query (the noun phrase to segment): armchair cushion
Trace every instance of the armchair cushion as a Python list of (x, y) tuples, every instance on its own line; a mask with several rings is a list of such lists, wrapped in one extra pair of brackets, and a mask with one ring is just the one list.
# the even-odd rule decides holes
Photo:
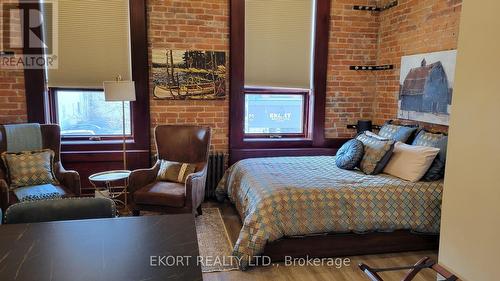
[(154, 205), (176, 207), (183, 207), (185, 203), (186, 197), (185, 187), (184, 184), (171, 182), (158, 181), (145, 186), (141, 188), (133, 193), (134, 201), (137, 204)]
[(162, 181), (182, 183), (185, 183), (188, 175), (195, 172), (196, 168), (196, 164), (182, 163), (165, 160), (160, 160), (160, 168), (158, 172), (157, 180)]
[(35, 151), (28, 151), (17, 153), (11, 153), (5, 152), (1, 154), (4, 164), (7, 169), (8, 178), (10, 179), (10, 187), (13, 188), (46, 184), (58, 184), (53, 171), (54, 152), (48, 148), (43, 150)]

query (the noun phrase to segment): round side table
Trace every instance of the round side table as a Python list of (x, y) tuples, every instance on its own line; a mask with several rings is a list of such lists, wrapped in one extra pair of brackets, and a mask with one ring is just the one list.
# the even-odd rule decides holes
[[(128, 179), (131, 171), (125, 170), (115, 170), (113, 171), (107, 171), (94, 174), (88, 177), (90, 182), (96, 190), (95, 197), (106, 197), (112, 199), (115, 203), (123, 205), (126, 211), (128, 209), (127, 202), (127, 198), (128, 194), (127, 190), (128, 184)], [(123, 181), (123, 186), (112, 185), (119, 181)], [(118, 198), (123, 195), (125, 196), (123, 201)], [(104, 186), (104, 190), (102, 187), (99, 186)]]

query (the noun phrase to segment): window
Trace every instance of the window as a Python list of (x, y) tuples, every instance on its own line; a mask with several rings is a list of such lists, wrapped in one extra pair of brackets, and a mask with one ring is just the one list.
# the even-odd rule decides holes
[[(81, 137), (120, 136), (123, 134), (122, 111), (122, 102), (106, 102), (103, 90), (84, 90), (62, 89), (57, 89), (52, 91), (52, 98), (54, 106), (53, 115), (53, 121), (58, 123), (61, 127), (61, 133), (63, 137)], [(125, 101), (125, 134), (131, 135), (130, 108), (130, 103)]]
[(314, 15), (313, 11), (314, 1), (310, 0), (245, 0), (244, 96), (244, 138), (308, 138), (309, 104), (312, 75), (313, 25)]
[(325, 116), (327, 68), (329, 44), (331, 0), (230, 0), (231, 7), (230, 32), (231, 42), (230, 51), (232, 55), (230, 62), (231, 81), (230, 86), (230, 121), (229, 140), (230, 164), (245, 158), (267, 156), (318, 155), (336, 144), (325, 138)]
[(308, 92), (305, 91), (296, 93), (292, 92), (288, 93), (284, 89), (281, 94), (261, 93), (254, 91), (245, 92), (245, 118), (244, 131), (247, 137), (261, 137), (265, 136), (274, 137), (305, 137), (307, 132), (306, 122), (307, 118)]
[[(43, 29), (47, 37), (55, 37), (57, 53), (57, 61), (55, 66), (45, 70), (46, 82), (49, 89), (48, 110), (51, 122), (61, 125), (61, 135), (67, 140), (112, 140), (122, 136), (124, 127), (126, 136), (132, 137), (131, 113), (130, 104), (126, 101), (124, 114), (121, 102), (106, 102), (102, 89), (103, 81), (114, 81), (119, 74), (124, 80), (132, 80), (131, 61), (131, 28), (129, 12), (129, 0), (110, 0), (97, 9), (93, 1), (62, 0), (54, 11), (44, 11)], [(125, 118), (125, 127), (123, 123), (123, 113)]]

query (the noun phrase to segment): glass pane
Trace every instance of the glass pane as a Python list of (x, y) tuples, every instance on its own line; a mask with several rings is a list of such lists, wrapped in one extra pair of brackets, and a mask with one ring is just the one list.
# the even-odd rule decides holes
[[(106, 102), (104, 92), (102, 91), (71, 91), (59, 90), (57, 93), (57, 114), (62, 135), (68, 136), (115, 135), (122, 135), (123, 131), (122, 126), (122, 102)], [(130, 103), (125, 101), (125, 126), (126, 134), (131, 134), (130, 111)]]
[(245, 94), (245, 133), (250, 134), (298, 134), (303, 133), (304, 113), (304, 95), (279, 95), (257, 94)]

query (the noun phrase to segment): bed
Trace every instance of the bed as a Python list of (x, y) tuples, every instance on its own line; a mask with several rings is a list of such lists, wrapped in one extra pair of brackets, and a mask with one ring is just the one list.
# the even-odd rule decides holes
[[(356, 239), (363, 242), (356, 234), (371, 233), (376, 236), (388, 232), (405, 236), (408, 232), (434, 234), (439, 233), (441, 200), (443, 181), (411, 183), (385, 174), (374, 176), (366, 175), (359, 171), (342, 170), (335, 166), (335, 156), (315, 156), (313, 157), (286, 157), (245, 159), (230, 167), (217, 188), (216, 193), (219, 200), (229, 199), (235, 206), (243, 225), (233, 251), (234, 256), (241, 260), (240, 267), (245, 270), (253, 258), (264, 253), (267, 244), (275, 244), (282, 239), (315, 234), (335, 233), (338, 237), (354, 235), (355, 240), (347, 240), (357, 244)], [(288, 240), (280, 248), (287, 248), (292, 240)], [(379, 244), (384, 239), (374, 239), (372, 243)], [(413, 241), (403, 238), (403, 244)], [(318, 243), (317, 248), (325, 247)], [(328, 245), (328, 240), (322, 241)]]

